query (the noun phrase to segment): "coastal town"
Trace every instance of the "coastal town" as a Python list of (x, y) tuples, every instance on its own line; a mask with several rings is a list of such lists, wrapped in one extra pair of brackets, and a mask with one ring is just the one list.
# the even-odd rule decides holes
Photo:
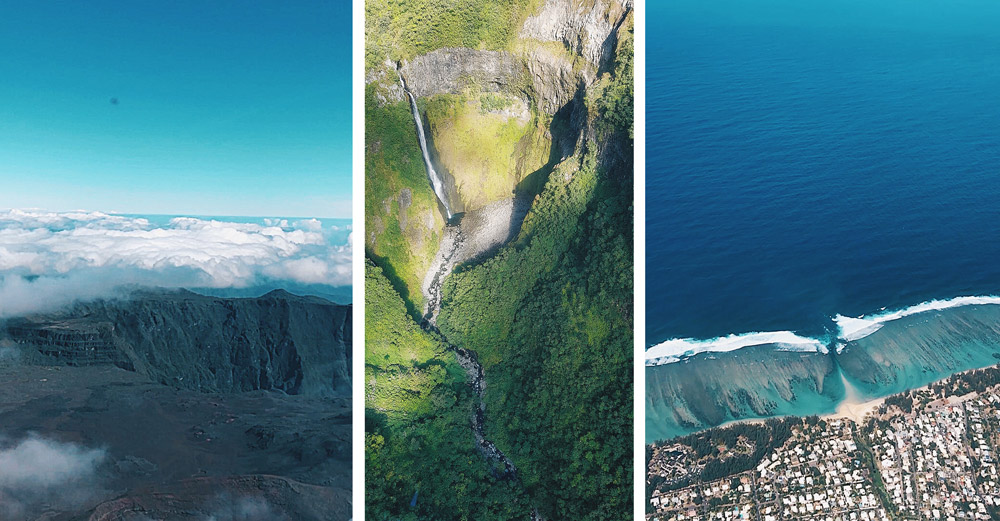
[(861, 418), (823, 417), (769, 419), (765, 422), (739, 423), (647, 446), (647, 520), (666, 521), (725, 520), (778, 521), (792, 519), (831, 521), (931, 520), (954, 521), (1000, 519), (1000, 487), (995, 450), (1000, 437), (1000, 371), (997, 367), (958, 374), (946, 380), (881, 400)]

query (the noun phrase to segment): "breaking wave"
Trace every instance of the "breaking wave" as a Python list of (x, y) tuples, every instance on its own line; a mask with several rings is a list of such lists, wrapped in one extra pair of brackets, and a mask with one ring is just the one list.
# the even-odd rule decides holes
[(774, 345), (776, 350), (827, 353), (826, 342), (819, 339), (800, 336), (790, 331), (778, 331), (776, 332), (754, 332), (742, 334), (733, 334), (708, 340), (686, 339), (672, 339), (653, 346), (646, 350), (646, 360), (645, 365), (650, 366), (660, 365), (677, 362), (700, 353), (709, 352), (730, 352), (746, 347), (765, 345)]
[[(711, 339), (671, 339), (655, 345), (646, 350), (645, 365), (652, 366), (677, 362), (698, 354), (708, 352), (730, 352), (747, 347), (763, 345), (774, 345), (776, 350), (787, 350), (827, 353), (827, 342), (821, 339), (800, 336), (790, 331), (778, 331), (774, 332), (754, 332), (739, 334), (732, 334)], [(1000, 305), (1000, 296), (962, 296), (949, 299), (932, 300), (893, 311), (883, 311), (875, 314), (851, 317), (838, 314), (832, 319), (836, 326), (836, 340), (838, 354), (847, 343), (864, 338), (876, 332), (889, 322), (919, 313), (973, 305)]]
[(964, 296), (941, 300), (932, 300), (891, 312), (883, 312), (867, 316), (855, 317), (848, 317), (838, 314), (833, 318), (838, 328), (838, 339), (848, 342), (860, 339), (870, 335), (880, 329), (888, 322), (919, 313), (971, 305), (977, 305), (1000, 304), (1000, 297), (994, 296)]

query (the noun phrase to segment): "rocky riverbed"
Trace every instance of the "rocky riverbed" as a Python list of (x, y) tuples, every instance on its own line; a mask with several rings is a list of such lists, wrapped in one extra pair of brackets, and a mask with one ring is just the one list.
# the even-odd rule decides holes
[[(489, 440), (485, 436), (485, 425), (486, 411), (483, 396), (486, 386), (484, 371), (478, 360), (475, 352), (449, 344), (449, 349), (454, 352), (459, 363), (467, 373), (469, 384), (478, 398), (478, 403), (470, 415), (470, 424), (477, 448), (492, 465), (495, 477), (507, 479), (517, 479), (517, 469), (513, 462)], [(436, 325), (437, 314), (440, 310), (441, 289), (445, 278), (459, 261), (475, 251), (475, 247), (492, 242), (475, 236), (470, 242), (465, 239), (466, 228), (457, 223), (448, 226), (437, 257), (425, 283), (425, 295), (428, 302), (423, 327), (440, 335)], [(475, 218), (469, 221), (469, 227), (479, 219)]]
[(439, 248), (424, 279), (422, 288), (425, 298), (424, 318), (426, 322), (435, 325), (441, 302), (441, 289), (445, 278), (455, 267), (465, 263), (480, 261), (497, 252), (500, 247), (516, 237), (520, 230), (521, 225), (530, 207), (530, 201), (525, 197), (520, 195), (492, 203), (483, 208), (456, 216), (443, 232)]

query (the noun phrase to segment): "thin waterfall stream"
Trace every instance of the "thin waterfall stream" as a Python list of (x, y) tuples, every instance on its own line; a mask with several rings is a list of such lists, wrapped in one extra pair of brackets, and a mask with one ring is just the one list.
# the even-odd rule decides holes
[(444, 181), (434, 167), (431, 160), (421, 117), (414, 96), (407, 86), (401, 74), (397, 69), (401, 86), (409, 99), (417, 131), (418, 139), (429, 178), (434, 192), (444, 208), (446, 215), (446, 220), (450, 220), (453, 215), (445, 190)]

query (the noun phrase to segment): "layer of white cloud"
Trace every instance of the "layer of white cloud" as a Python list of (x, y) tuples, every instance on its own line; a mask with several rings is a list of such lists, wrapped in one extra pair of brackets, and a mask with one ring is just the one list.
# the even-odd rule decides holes
[(147, 219), (94, 212), (48, 212), (33, 210), (0, 210), (0, 317), (57, 307), (79, 299), (106, 295), (112, 288), (126, 284), (171, 287), (236, 288), (256, 285), (265, 280), (343, 286), (351, 285), (351, 238), (340, 244), (334, 244), (334, 232), (315, 219), (295, 221), (269, 220), (253, 223), (184, 217), (175, 218), (164, 224), (156, 224)]

